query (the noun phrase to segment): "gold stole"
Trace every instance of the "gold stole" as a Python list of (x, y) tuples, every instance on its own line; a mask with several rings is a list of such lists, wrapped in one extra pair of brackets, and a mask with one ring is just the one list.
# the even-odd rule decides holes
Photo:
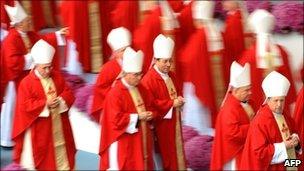
[(271, 72), (275, 70), (274, 62), (274, 58), (272, 54), (270, 52), (266, 52), (268, 53), (265, 55), (266, 63), (267, 63), (267, 67), (268, 68), (264, 69), (264, 73), (262, 74), (264, 74), (264, 78)]
[[(58, 113), (58, 108), (57, 108), (49, 110), (51, 114), (52, 120), (52, 130), (55, 155), (56, 165), (56, 169), (59, 170), (70, 170), (67, 156), (67, 152), (65, 146), (64, 134), (63, 133), (61, 117), (60, 113)], [(54, 98), (58, 97), (57, 96), (56, 88), (52, 79), (50, 78), (42, 78), (44, 79), (40, 79), (40, 81), (44, 90), (44, 92), (47, 98), (47, 100)]]
[(27, 14), (30, 15), (32, 15), (32, 11), (30, 10), (32, 10), (31, 3), (33, 1), (23, 0), (21, 1), (20, 1), (22, 6)]
[[(137, 87), (132, 87), (134, 88), (130, 88), (129, 91), (130, 94), (133, 102), (136, 108), (137, 113), (145, 112), (146, 111), (144, 102), (141, 96), (139, 91), (138, 91)], [(141, 119), (140, 123), (142, 131), (142, 138), (143, 148), (144, 170), (148, 170), (148, 160), (147, 143), (147, 126), (146, 121), (142, 121)]]
[(101, 41), (102, 33), (100, 18), (100, 12), (99, 5), (99, 1), (88, 1), (89, 24), (90, 38), (90, 49), (91, 67), (91, 71), (95, 73), (98, 73), (100, 70), (101, 65), (102, 67), (103, 62), (102, 45)]
[[(284, 117), (284, 115), (280, 114), (276, 114), (275, 117), (276, 122), (279, 128), (283, 141), (286, 141), (290, 136), (290, 131), (288, 127), (288, 126)], [(289, 159), (296, 159), (295, 149), (293, 148), (289, 149), (287, 149), (288, 160)], [(287, 167), (287, 170), (297, 170), (297, 168), (295, 167)]]
[[(175, 139), (177, 155), (178, 170), (186, 170), (184, 155), (183, 149), (182, 136), (181, 131), (180, 114), (180, 108), (176, 108), (176, 120), (175, 135)], [(177, 93), (175, 87), (171, 78), (169, 78), (165, 81), (167, 89), (169, 93), (170, 97), (172, 100), (177, 98)]]
[(27, 51), (27, 53), (29, 53), (31, 49), (32, 45), (30, 40), (28, 36), (26, 34), (25, 36), (21, 36), (23, 42)]
[(41, 1), (41, 4), (43, 11), (44, 18), (48, 27), (55, 27), (55, 24), (54, 19), (52, 15), (52, 9), (50, 7), (51, 4), (49, 3), (52, 1), (48, 1), (45, 0)]
[(213, 82), (213, 86), (215, 93), (216, 108), (219, 109), (225, 95), (225, 91), (223, 71), (223, 64), (222, 57), (223, 57), (220, 51), (216, 51), (218, 52), (209, 52), (211, 65), (211, 74)]
[[(30, 16), (32, 16), (32, 3), (31, 5), (32, 1), (27, 0), (23, 0), (21, 1), (20, 1), (22, 6), (27, 14)], [(33, 30), (33, 27), (35, 23), (33, 21), (33, 24), (31, 26), (31, 30)]]
[[(145, 0), (141, 0), (143, 1), (138, 1), (138, 13), (139, 11), (138, 18), (138, 25), (142, 23), (148, 14), (150, 14), (151, 10), (153, 10), (153, 9), (156, 5), (157, 1)], [(146, 7), (143, 9), (141, 9), (143, 5), (144, 6)], [(141, 4), (142, 3), (144, 4)]]
[(243, 105), (242, 106), (245, 111), (247, 115), (250, 120), (254, 117), (255, 113), (250, 104), (247, 103)]

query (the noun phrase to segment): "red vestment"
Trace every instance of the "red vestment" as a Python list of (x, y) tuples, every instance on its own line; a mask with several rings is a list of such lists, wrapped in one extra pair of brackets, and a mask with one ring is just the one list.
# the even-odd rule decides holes
[[(264, 78), (264, 73), (265, 69), (257, 68), (256, 43), (247, 50), (243, 52), (238, 62), (242, 65), (243, 65), (248, 62), (250, 65), (252, 92), (251, 98), (256, 105), (259, 106), (264, 102), (265, 98), (261, 85)], [(286, 52), (281, 46), (277, 45), (277, 46), (279, 50), (279, 54), (282, 59), (282, 61), (283, 65), (275, 68), (276, 71), (282, 74), (289, 80), (291, 85), (288, 93), (286, 98), (286, 102), (285, 104), (288, 110), (286, 110), (286, 114), (290, 114), (289, 105), (295, 101), (296, 97), (296, 93), (294, 85), (294, 82), (292, 78), (289, 62), (288, 56)]]
[[(271, 164), (272, 159), (275, 151), (274, 143), (279, 143), (283, 142), (282, 137), (274, 116), (268, 105), (265, 105), (260, 108), (255, 117), (250, 124), (248, 132), (247, 137), (243, 150), (240, 169), (243, 170), (286, 170), (283, 163), (275, 164)], [(283, 113), (284, 116), (291, 135), (291, 134), (295, 133), (293, 119), (287, 114)]]
[(243, 26), (242, 17), (240, 10), (238, 10), (229, 15), (228, 13), (225, 23), (225, 28), (223, 36), (224, 36), (224, 41), (226, 52), (227, 62), (226, 66), (230, 66), (234, 60), (237, 60), (238, 58), (245, 49), (245, 39)]
[(203, 28), (196, 30), (189, 38), (187, 44), (184, 48), (183, 54), (180, 59), (182, 67), (184, 74), (184, 80), (190, 82), (194, 85), (195, 89), (195, 93), (198, 98), (203, 105), (207, 107), (210, 111), (212, 119), (212, 125), (214, 126), (218, 109), (217, 108), (216, 103), (214, 79), (220, 79), (218, 78), (213, 78), (212, 72), (221, 72), (224, 85), (223, 86), (227, 87), (227, 80), (224, 63), (224, 57), (220, 56), (222, 61), (221, 70), (213, 71), (211, 65), (211, 61), (213, 57), (208, 51), (208, 43), (206, 35), (206, 30)]
[(250, 121), (248, 116), (241, 104), (241, 102), (234, 97), (231, 93), (229, 93), (223, 105), (218, 114), (217, 119), (215, 130), (215, 136), (212, 149), (212, 153), (210, 169), (213, 170), (222, 170), (227, 163), (234, 159), (236, 160), (236, 168), (239, 168), (240, 161), (243, 148), (247, 135), (249, 127)]
[[(304, 120), (303, 101), (304, 91), (303, 87), (302, 87), (298, 95), (296, 102), (295, 110), (293, 115), (295, 123), (299, 133), (300, 142), (303, 146), (304, 140)], [(304, 164), (302, 163), (298, 169), (299, 170), (304, 170)], [(303, 152), (299, 159), (303, 162), (304, 160), (304, 155)]]
[[(171, 100), (169, 93), (166, 86), (165, 82), (159, 74), (154, 68), (151, 68), (146, 74), (142, 80), (143, 85), (150, 91), (154, 102), (154, 106), (157, 111), (158, 115), (154, 121), (156, 134), (157, 138), (157, 145), (160, 150), (161, 155), (162, 159), (163, 169), (166, 170), (178, 170), (178, 157), (182, 157), (177, 155), (177, 148), (182, 148), (183, 151), (183, 144), (181, 147), (177, 147), (176, 138), (176, 125), (177, 119), (181, 121), (181, 118), (176, 118), (176, 108), (173, 108), (172, 115), (172, 119), (164, 119), (164, 117), (173, 106), (173, 100)], [(169, 72), (169, 75), (173, 82), (175, 86), (177, 92), (177, 96), (182, 96), (181, 89), (177, 85), (176, 79), (172, 72)], [(179, 154), (184, 156), (184, 154)]]
[(113, 59), (109, 61), (101, 68), (101, 69), (93, 89), (93, 99), (91, 111), (91, 114), (95, 120), (95, 121), (99, 122), (104, 103), (104, 100), (107, 94), (113, 85), (114, 82), (117, 78), (121, 71), (121, 67), (117, 60), (118, 59)]
[[(112, 30), (110, 19), (110, 12), (113, 8), (117, 1), (99, 1), (91, 0), (89, 1), (65, 1), (61, 2), (60, 9), (60, 14), (62, 18), (64, 25), (69, 27), (69, 35), (72, 40), (76, 43), (76, 48), (78, 52), (79, 57), (79, 61), (82, 65), (84, 72), (98, 72), (101, 65), (109, 60), (108, 58), (111, 54), (111, 50), (107, 43), (107, 34)], [(96, 24), (96, 27), (91, 27), (90, 21)], [(99, 66), (95, 66), (94, 61), (98, 61)], [(94, 9), (90, 10), (92, 6), (94, 3)], [(93, 45), (96, 48), (92, 49)]]
[[(13, 131), (12, 137), (15, 143), (13, 158), (15, 162), (20, 163), (21, 155), (23, 148), (24, 136), (26, 131), (30, 130), (31, 132), (32, 150), (35, 168), (38, 170), (45, 170), (47, 169), (56, 170), (56, 162), (54, 148), (54, 144), (57, 140), (53, 138), (52, 130), (52, 126), (57, 123), (52, 123), (52, 113), (47, 117), (39, 117), (46, 105), (46, 95), (39, 79), (32, 70), (21, 82), (18, 91), (17, 97), (16, 114), (15, 112)], [(62, 125), (62, 130), (64, 137), (66, 152), (68, 159), (70, 169), (74, 169), (75, 163), (75, 155), (76, 151), (71, 128), (69, 120), (68, 111), (60, 114)], [(57, 96), (61, 96), (69, 108), (74, 103), (74, 97), (70, 89), (66, 86), (65, 81), (60, 74), (54, 71), (51, 75), (56, 88)]]
[[(130, 94), (128, 90), (122, 82), (118, 81), (112, 89), (108, 93), (104, 102), (104, 106), (102, 119), (100, 120), (102, 127), (99, 154), (101, 156), (100, 165), (100, 170), (104, 170), (109, 169), (110, 165), (109, 148), (114, 142), (118, 142), (117, 158), (119, 170), (143, 170), (144, 168), (143, 143), (142, 139), (143, 133), (141, 128), (140, 121), (138, 121), (138, 132), (131, 134), (127, 133), (126, 130), (130, 121), (130, 114), (134, 114), (138, 112), (137, 111)], [(149, 127), (149, 123), (147, 122), (146, 127), (147, 133), (146, 131), (147, 143), (146, 145), (147, 149), (147, 153), (148, 169), (153, 169), (153, 165), (152, 146), (153, 142), (152, 133)], [(144, 102), (147, 111), (151, 111), (151, 102), (149, 98), (147, 90), (143, 86), (139, 84), (137, 87)]]

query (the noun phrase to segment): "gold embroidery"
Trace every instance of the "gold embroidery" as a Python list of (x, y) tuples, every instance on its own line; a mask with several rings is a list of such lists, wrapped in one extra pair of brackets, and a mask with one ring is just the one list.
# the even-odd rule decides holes
[[(56, 166), (57, 170), (70, 170), (69, 166), (66, 148), (65, 147), (65, 142), (64, 135), (62, 127), (61, 116), (58, 112), (57, 108), (51, 110), (52, 124), (52, 129), (54, 145), (55, 153)], [(51, 99), (57, 97), (57, 94), (55, 86), (53, 80), (50, 78), (49, 78), (40, 79), (43, 88), (46, 95), (47, 99)]]
[[(177, 155), (178, 169), (179, 170), (186, 170), (184, 153), (183, 148), (182, 136), (181, 131), (180, 114), (180, 108), (176, 108), (176, 120), (175, 135), (175, 139)], [(171, 78), (170, 78), (165, 81), (167, 89), (169, 93), (171, 99), (173, 99), (177, 98), (177, 93), (175, 87)]]
[[(129, 92), (131, 96), (133, 102), (136, 108), (138, 114), (139, 113), (146, 111), (144, 102), (137, 88), (138, 87), (134, 87), (134, 88), (129, 89)], [(142, 131), (143, 150), (144, 164), (144, 170), (148, 170), (148, 160), (147, 143), (147, 126), (146, 121), (142, 121), (141, 119), (140, 123)]]
[(88, 3), (89, 19), (90, 39), (90, 49), (91, 67), (91, 71), (95, 73), (99, 72), (101, 67), (103, 63), (102, 44), (101, 41), (102, 32), (100, 19), (100, 15), (99, 2), (97, 1), (89, 1)]
[(215, 92), (215, 97), (216, 105), (217, 109), (219, 109), (225, 95), (225, 88), (223, 72), (223, 65), (222, 56), (219, 51), (218, 54), (216, 54), (210, 53), (211, 71), (213, 83), (213, 87)]
[[(285, 115), (280, 114), (276, 114), (275, 117), (276, 122), (279, 128), (283, 141), (286, 141), (290, 136), (290, 131), (287, 124), (285, 119), (284, 116)], [(289, 149), (287, 149), (288, 159), (296, 159), (295, 149), (293, 148)], [(287, 170), (297, 170), (297, 168), (295, 167), (287, 167)]]

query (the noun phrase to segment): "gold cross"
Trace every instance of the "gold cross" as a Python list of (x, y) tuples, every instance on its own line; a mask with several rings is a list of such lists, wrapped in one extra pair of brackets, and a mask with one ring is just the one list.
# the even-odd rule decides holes
[(282, 127), (281, 131), (284, 133), (286, 138), (288, 138), (288, 132), (289, 130), (284, 123), (282, 123)]

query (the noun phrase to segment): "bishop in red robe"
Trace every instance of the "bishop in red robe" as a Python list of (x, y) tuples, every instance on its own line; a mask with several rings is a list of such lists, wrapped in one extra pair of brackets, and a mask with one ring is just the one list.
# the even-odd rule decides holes
[[(246, 141), (244, 147), (241, 161), (240, 170), (288, 170), (284, 166), (285, 159), (296, 159), (296, 153), (301, 150), (299, 137), (296, 133), (294, 122), (290, 116), (285, 112), (284, 107), (285, 100), (290, 84), (287, 78), (281, 74), (275, 71), (273, 71), (264, 78), (262, 85), (266, 98), (265, 102), (259, 110), (250, 125)], [(294, 167), (289, 169), (295, 169)]]
[(181, 90), (177, 83), (175, 75), (169, 70), (172, 65), (172, 54), (174, 47), (174, 43), (172, 39), (161, 34), (154, 40), (154, 51), (155, 65), (147, 72), (142, 81), (143, 85), (150, 91), (153, 98), (155, 109), (157, 110), (158, 116), (154, 119), (154, 123), (157, 140), (157, 144), (156, 144), (159, 149), (161, 155), (163, 167), (164, 170), (186, 170), (186, 161), (184, 153), (181, 125), (181, 108), (184, 103)]
[(13, 155), (13, 161), (17, 162), (23, 167), (27, 169), (45, 170), (49, 169), (54, 170), (74, 170), (75, 162), (75, 155), (76, 151), (71, 128), (69, 120), (68, 111), (74, 101), (74, 97), (69, 87), (65, 84), (65, 80), (60, 74), (52, 70), (52, 60), (55, 50), (52, 46), (43, 40), (39, 40), (33, 47), (31, 51), (35, 65), (34, 69), (21, 81), (18, 92), (17, 99), (16, 112), (14, 118), (13, 132), (12, 137), (15, 143)]
[(239, 169), (241, 160), (242, 152), (251, 120), (255, 114), (249, 102), (250, 97), (251, 93), (250, 68), (249, 64), (246, 64), (243, 68), (239, 63), (233, 62), (231, 66), (230, 83), (230, 87), (227, 94), (222, 106), (217, 117), (216, 125), (215, 130), (215, 135), (213, 144), (212, 151), (210, 170), (235, 170)]
[(123, 53), (126, 48), (131, 45), (131, 34), (127, 29), (123, 27), (118, 27), (120, 28), (113, 29), (109, 34), (107, 40), (113, 52), (112, 55), (112, 59), (102, 66), (102, 67), (99, 74), (98, 75), (93, 91), (93, 100), (91, 112), (93, 119), (99, 123), (100, 116), (103, 108), (103, 103), (106, 95), (109, 91), (111, 87), (113, 87), (116, 81), (116, 80), (120, 79), (121, 75), (121, 71), (122, 59)]
[(108, 169), (113, 170), (149, 170), (153, 169), (153, 160), (152, 151), (153, 147), (152, 134), (149, 121), (157, 114), (150, 109), (151, 102), (149, 94), (149, 92), (139, 83), (142, 75), (141, 73), (143, 61), (143, 53), (140, 51), (136, 52), (132, 49), (128, 47), (123, 54), (123, 67), (122, 69), (124, 72), (123, 76), (108, 93), (104, 102), (104, 106), (102, 118), (100, 121), (102, 126), (100, 147), (99, 154), (101, 156), (100, 165), (100, 170), (104, 170)]

